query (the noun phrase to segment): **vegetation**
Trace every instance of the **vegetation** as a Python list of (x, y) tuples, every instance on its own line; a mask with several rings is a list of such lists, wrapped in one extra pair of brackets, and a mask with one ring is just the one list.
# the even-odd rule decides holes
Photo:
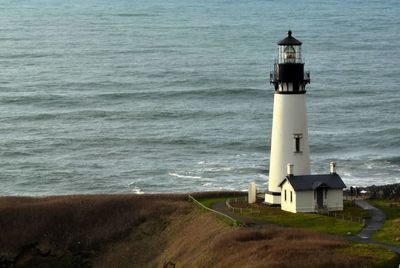
[[(293, 213), (282, 211), (280, 207), (269, 207), (262, 205), (249, 205), (245, 203), (238, 203), (233, 206), (236, 206), (246, 208), (252, 208), (261, 212), (256, 214), (244, 209), (242, 216), (258, 221), (275, 224), (288, 227), (300, 228), (332, 234), (344, 235), (350, 232), (353, 234), (358, 233), (362, 228), (362, 224), (358, 222), (353, 222), (341, 219), (341, 215), (345, 214), (348, 219), (351, 216), (355, 218), (364, 217), (362, 216), (369, 217), (369, 215), (360, 208), (356, 206), (351, 202), (346, 202), (344, 208), (344, 212), (338, 212), (337, 218), (324, 215), (309, 213)], [(211, 207), (213, 203), (224, 202), (230, 197), (221, 197), (217, 198), (204, 198), (199, 200), (206, 206)]]
[(367, 259), (371, 261), (369, 265), (371, 267), (385, 268), (388, 267), (398, 267), (400, 260), (400, 256), (394, 252), (384, 249), (384, 248), (366, 244), (354, 243), (349, 246), (339, 250), (339, 251), (348, 254), (346, 255), (363, 256)]
[[(38, 198), (0, 197), (0, 267), (292, 267), (294, 263), (299, 267), (361, 267), (390, 266), (397, 256), (386, 251), (359, 246), (333, 236), (321, 233), (269, 225), (251, 228), (232, 228), (220, 221), (211, 213), (204, 213), (188, 202), (186, 195), (96, 195), (92, 196), (69, 196)], [(218, 195), (210, 196), (216, 199)]]
[(392, 244), (400, 247), (400, 202), (395, 202), (390, 200), (384, 199), (374, 199), (369, 201), (370, 203), (379, 208), (383, 210), (387, 216), (387, 218), (382, 229), (375, 233), (372, 238), (377, 241)]
[(220, 202), (224, 202), (228, 199), (234, 197), (227, 196), (225, 197), (203, 198), (197, 200), (205, 206), (209, 208), (211, 208), (213, 204)]
[[(184, 200), (184, 196), (171, 195), (167, 196), (146, 196), (146, 198), (136, 195), (95, 195), (91, 196), (66, 196), (39, 198), (5, 197), (0, 198), (0, 267), (24, 266), (29, 267), (55, 266), (60, 267), (65, 267), (89, 265), (93, 258), (100, 251), (106, 249), (103, 245), (121, 240), (130, 235), (149, 236), (153, 229), (156, 230), (166, 225), (169, 217), (175, 213), (180, 213), (191, 210), (190, 204)], [(151, 254), (139, 254), (140, 245), (135, 245), (137, 253), (133, 255), (148, 261), (152, 260)], [(158, 253), (155, 248), (152, 254)], [(140, 232), (135, 234), (136, 228)]]

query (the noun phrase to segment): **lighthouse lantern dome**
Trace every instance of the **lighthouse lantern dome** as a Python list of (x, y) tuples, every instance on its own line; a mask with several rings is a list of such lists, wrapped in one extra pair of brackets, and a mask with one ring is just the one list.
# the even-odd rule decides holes
[(301, 50), (301, 44), (303, 43), (292, 36), (292, 33), (289, 29), (288, 34), (288, 36), (280, 41), (278, 43), (278, 55), (279, 53), (278, 59), (278, 63), (302, 63)]

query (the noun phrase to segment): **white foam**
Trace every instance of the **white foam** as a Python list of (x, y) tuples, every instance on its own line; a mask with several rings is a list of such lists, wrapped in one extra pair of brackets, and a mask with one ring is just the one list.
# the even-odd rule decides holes
[(136, 187), (135, 186), (132, 190), (134, 194), (138, 194), (139, 195), (144, 194), (143, 190), (142, 192), (140, 188)]
[(231, 167), (213, 167), (209, 168), (205, 168), (200, 171), (207, 172), (216, 172), (227, 171), (231, 171), (234, 169)]
[(203, 177), (199, 176), (183, 175), (181, 174), (169, 172), (169, 175), (172, 176), (180, 178), (195, 179), (203, 179), (201, 178)]
[(268, 176), (264, 174), (260, 173), (257, 175), (257, 176), (263, 179), (268, 179)]

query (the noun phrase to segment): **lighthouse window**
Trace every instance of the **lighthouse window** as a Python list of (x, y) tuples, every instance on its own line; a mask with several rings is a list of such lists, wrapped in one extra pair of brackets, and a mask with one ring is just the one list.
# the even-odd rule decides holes
[(294, 134), (293, 137), (293, 143), (294, 151), (295, 153), (299, 153), (303, 152), (301, 150), (301, 144), (302, 134)]
[(296, 57), (296, 53), (294, 48), (292, 47), (294, 46), (287, 46), (284, 50), (284, 56), (285, 62), (294, 62)]

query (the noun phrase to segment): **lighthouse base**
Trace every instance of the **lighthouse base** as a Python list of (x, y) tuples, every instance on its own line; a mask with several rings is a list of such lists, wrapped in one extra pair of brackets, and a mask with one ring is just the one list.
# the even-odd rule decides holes
[(267, 191), (269, 192), (265, 193), (265, 203), (269, 204), (270, 205), (281, 205), (281, 192), (273, 192)]

